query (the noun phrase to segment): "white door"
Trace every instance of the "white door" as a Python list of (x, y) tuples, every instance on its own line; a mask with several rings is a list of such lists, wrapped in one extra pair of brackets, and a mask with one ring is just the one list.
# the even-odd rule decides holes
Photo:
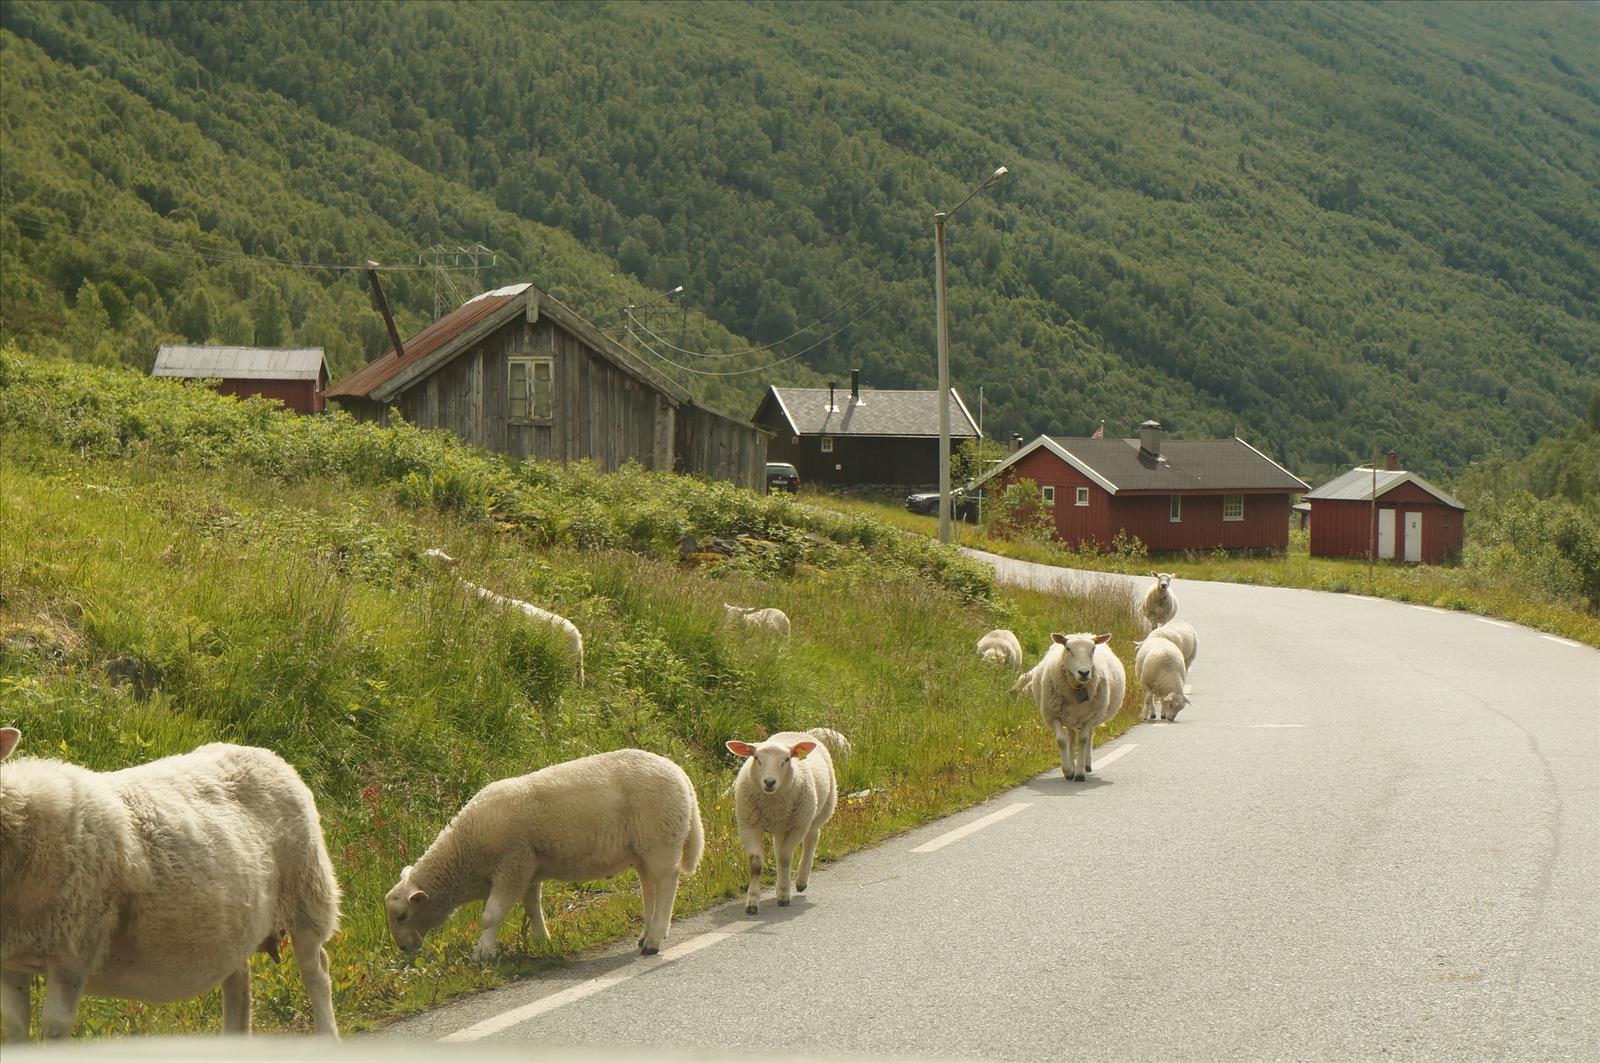
[(1378, 558), (1393, 560), (1395, 556), (1396, 511), (1392, 509), (1379, 509), (1378, 514)]
[(1407, 562), (1421, 562), (1422, 538), (1422, 514), (1418, 512), (1405, 512), (1404, 517), (1404, 557)]

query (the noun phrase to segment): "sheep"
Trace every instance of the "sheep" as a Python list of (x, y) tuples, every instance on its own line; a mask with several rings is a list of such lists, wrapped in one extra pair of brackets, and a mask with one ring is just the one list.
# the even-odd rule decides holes
[(1144, 690), (1144, 708), (1140, 718), (1155, 719), (1159, 708), (1161, 718), (1170, 721), (1175, 719), (1179, 711), (1188, 704), (1185, 688), (1187, 671), (1182, 650), (1175, 642), (1152, 636), (1140, 645), (1135, 658), (1135, 672)]
[(612, 876), (630, 868), (638, 872), (641, 886), (643, 931), (638, 943), (642, 955), (656, 955), (665, 945), (680, 877), (694, 873), (704, 849), (704, 832), (694, 787), (685, 772), (669, 759), (638, 749), (623, 749), (588, 756), (489, 784), (472, 796), (413, 866), (406, 866), (383, 900), (391, 935), (402, 952), (414, 955), (428, 932), (445, 922), (456, 908), (469, 901), (486, 899), (473, 958), (481, 964), (494, 958), (498, 930), (512, 908), (520, 901), (537, 940), (549, 940), (540, 900), (544, 880), (581, 881)]
[(776, 901), (781, 908), (790, 904), (792, 860), (803, 839), (800, 867), (793, 884), (794, 891), (805, 893), (822, 827), (834, 815), (837, 799), (837, 784), (827, 735), (836, 733), (820, 728), (805, 732), (779, 732), (758, 745), (736, 740), (726, 742), (729, 751), (745, 759), (734, 782), (737, 829), (748, 859), (750, 875), (746, 898), (746, 914), (757, 915), (765, 833), (771, 833), (777, 866)]
[(762, 608), (735, 606), (723, 602), (724, 615), (731, 620), (737, 619), (744, 624), (756, 628), (764, 628), (779, 634), (785, 638), (789, 638), (791, 633), (790, 621), (786, 614), (777, 608)]
[(834, 729), (823, 727), (809, 728), (808, 733), (820, 740), (827, 748), (836, 766), (844, 764), (853, 753), (853, 745), (845, 735)]
[(979, 639), (977, 645), (977, 652), (984, 661), (1000, 664), (1010, 668), (1020, 667), (1022, 660), (1022, 651), (1020, 642), (1014, 632), (1008, 629), (996, 629), (988, 632)]
[(484, 600), (499, 607), (516, 609), (533, 622), (547, 626), (564, 640), (570, 653), (576, 660), (578, 686), (586, 686), (583, 636), (574, 623), (564, 617), (524, 601), (505, 597), (464, 580), (460, 581), (465, 588)]
[(316, 1034), (338, 1037), (326, 945), (339, 923), (339, 892), (312, 795), (293, 767), (268, 749), (217, 743), (120, 771), (97, 772), (55, 759), (9, 758), (22, 735), (13, 727), (0, 732), (0, 985), (0, 1032), (7, 1041), (28, 1039), (31, 978), (41, 972), (47, 981), (41, 1028), (47, 1040), (71, 1037), (82, 993), (161, 1004), (206, 993), (221, 984), (223, 1034), (248, 1034), (251, 1022), (250, 956), (262, 950), (276, 957), (281, 934), (291, 935)]
[(1033, 671), (1030, 685), (1043, 722), (1056, 734), (1064, 779), (1083, 782), (1092, 769), (1093, 730), (1120, 710), (1126, 687), (1126, 670), (1109, 646), (1110, 635), (1053, 633), (1053, 644)]
[(1177, 600), (1170, 587), (1175, 574), (1151, 572), (1156, 581), (1147, 591), (1141, 603), (1141, 613), (1146, 622), (1148, 631), (1174, 620), (1177, 612)]
[[(1189, 623), (1178, 621), (1171, 621), (1152, 630), (1146, 640), (1153, 638), (1165, 639), (1178, 646), (1183, 656), (1186, 670), (1191, 668), (1198, 651), (1198, 641), (1196, 629)], [(1136, 649), (1145, 643), (1136, 643)]]

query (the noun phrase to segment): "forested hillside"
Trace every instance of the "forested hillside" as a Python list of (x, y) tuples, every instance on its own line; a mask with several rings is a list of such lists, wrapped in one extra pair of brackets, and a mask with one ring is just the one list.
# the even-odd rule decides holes
[[(429, 243), (482, 241), (502, 254), (482, 284), (529, 278), (612, 326), (622, 306), (683, 283), (684, 310), (650, 315), (640, 351), (716, 402), (747, 414), (764, 384), (839, 377), (858, 364), (879, 387), (932, 383), (931, 213), (950, 207), (999, 163), (1012, 174), (951, 221), (951, 333), (956, 383), (969, 393), (984, 385), (991, 430), (1085, 432), (1103, 418), (1114, 431), (1150, 415), (1189, 435), (1239, 431), (1307, 476), (1392, 446), (1415, 468), (1446, 479), (1492, 448), (1518, 452), (1578, 417), (1600, 365), (1600, 17), (1592, 5), (930, 4), (260, 5), (7, 3), (0, 43), (6, 145), (0, 330), (61, 339), (75, 354), (140, 362), (161, 333), (324, 343), (342, 371), (385, 345), (361, 285), (344, 267), (369, 257), (406, 265)], [(431, 277), (394, 274), (409, 325), (432, 310)]]

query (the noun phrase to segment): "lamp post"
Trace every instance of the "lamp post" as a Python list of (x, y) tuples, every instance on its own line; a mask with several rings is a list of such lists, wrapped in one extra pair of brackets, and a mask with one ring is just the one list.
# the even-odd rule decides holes
[(950, 390), (945, 282), (946, 269), (945, 228), (946, 221), (978, 193), (1001, 180), (1009, 171), (1001, 165), (979, 186), (948, 212), (939, 212), (934, 215), (936, 234), (936, 333), (938, 369), (940, 439), (939, 450), (939, 540), (948, 545), (951, 541), (950, 407), (949, 400)]
[(627, 320), (627, 328), (630, 341), (636, 340), (633, 330), (634, 320), (634, 311), (650, 305), (664, 298), (681, 293), (685, 289), (681, 284), (671, 289), (661, 293), (642, 304), (630, 304), (624, 308), (624, 313)]

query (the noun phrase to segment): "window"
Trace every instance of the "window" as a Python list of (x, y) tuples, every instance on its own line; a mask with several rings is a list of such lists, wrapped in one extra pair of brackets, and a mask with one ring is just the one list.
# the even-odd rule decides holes
[(1169, 522), (1174, 523), (1181, 522), (1181, 496), (1170, 496), (1169, 507)]
[(1054, 507), (1056, 499), (1056, 488), (1053, 486), (1044, 486), (1041, 490), (1044, 504), (1052, 508)]
[(1081, 486), (1076, 488), (1075, 497), (1075, 506), (1084, 507), (1089, 506), (1089, 488)]
[(550, 357), (514, 357), (508, 360), (508, 414), (511, 421), (547, 423), (554, 419), (554, 360)]
[(820, 448), (822, 453), (832, 453), (834, 450), (834, 439), (830, 436), (822, 436), (820, 442)]
[(1243, 494), (1236, 495), (1223, 495), (1223, 521), (1243, 521)]

